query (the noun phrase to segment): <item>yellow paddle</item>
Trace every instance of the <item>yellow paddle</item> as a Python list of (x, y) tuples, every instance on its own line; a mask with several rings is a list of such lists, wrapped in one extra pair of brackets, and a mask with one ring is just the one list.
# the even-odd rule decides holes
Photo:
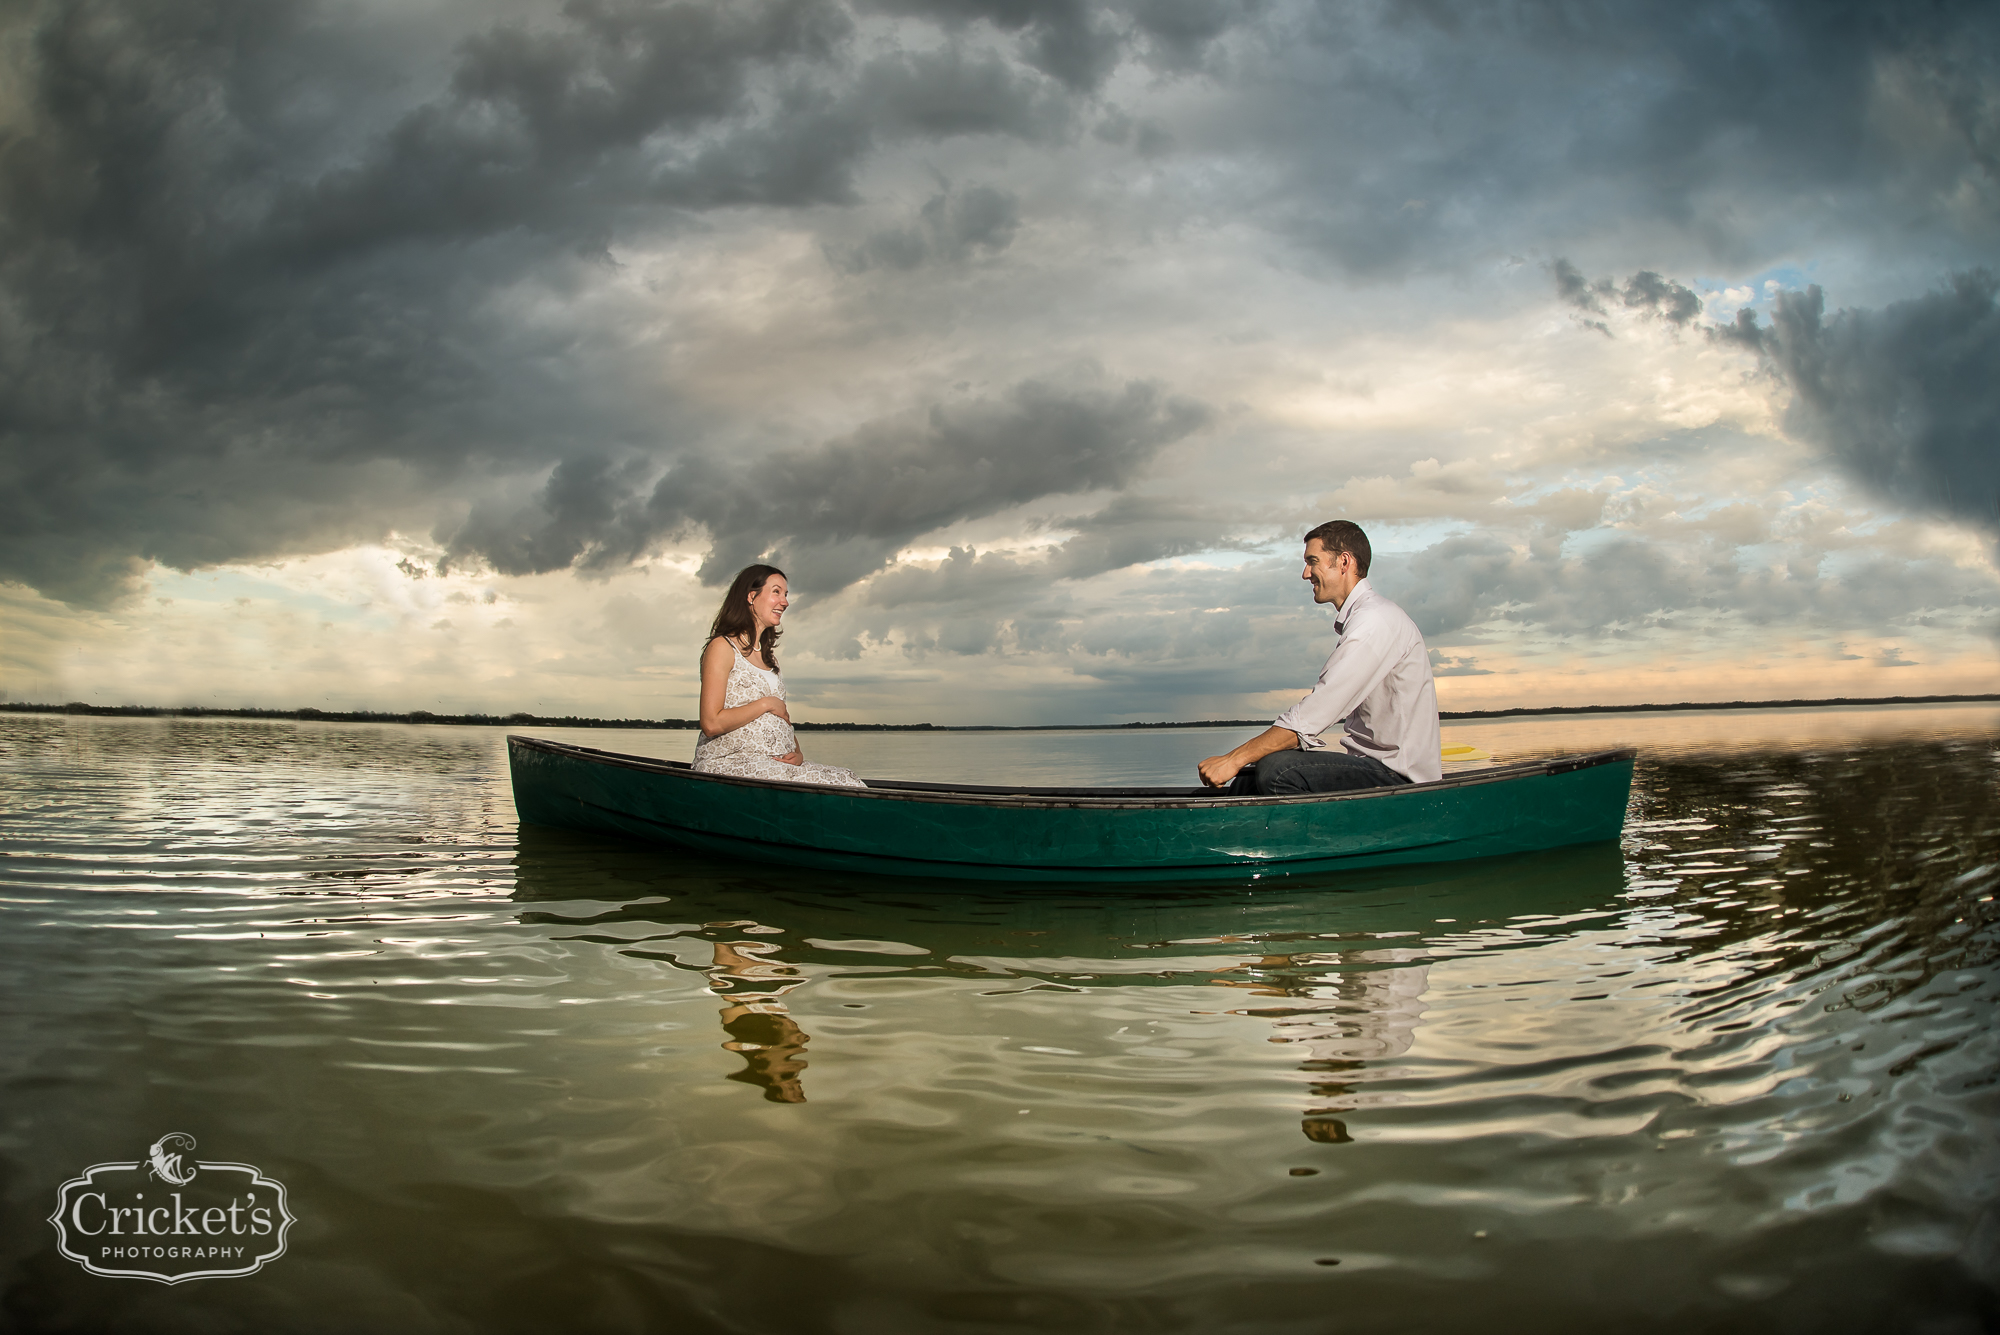
[(1490, 753), (1474, 746), (1460, 744), (1458, 745), (1446, 745), (1441, 748), (1441, 758), (1445, 763), (1487, 760), (1492, 758)]

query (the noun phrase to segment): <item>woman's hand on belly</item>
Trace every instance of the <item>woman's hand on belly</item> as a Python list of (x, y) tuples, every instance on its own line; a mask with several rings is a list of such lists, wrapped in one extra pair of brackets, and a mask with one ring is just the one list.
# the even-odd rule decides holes
[(774, 758), (781, 763), (797, 766), (803, 764), (803, 755), (801, 750), (795, 747), (791, 752)]

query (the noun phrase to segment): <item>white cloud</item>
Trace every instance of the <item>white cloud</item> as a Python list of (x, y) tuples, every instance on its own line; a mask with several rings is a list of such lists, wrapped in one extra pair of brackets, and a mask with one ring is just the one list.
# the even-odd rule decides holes
[[(1400, 12), (1274, 3), (1011, 4), (957, 0), (670, 6), (517, 6), (520, 28), (469, 6), (269, 12), (256, 33), (225, 42), (182, 5), (102, 3), (88, 23), (8, 45), (0, 225), (0, 573), (0, 689), (12, 696), (685, 716), (716, 575), (767, 550), (799, 564), (787, 670), (821, 716), (1054, 720), (1260, 713), (1310, 679), (1327, 638), (1289, 568), (1298, 533), (1337, 512), (1368, 524), (1383, 555), (1379, 576), (1431, 629), (1449, 702), (1529, 704), (1708, 694), (1924, 693), (1990, 682), (2000, 595), (1986, 504), (1957, 483), (1978, 465), (1980, 352), (1930, 357), (1922, 334), (1952, 292), (1960, 330), (1987, 328), (1974, 268), (2000, 258), (2000, 196), (1979, 153), (1992, 76), (1964, 55), (1993, 34), (1987, 9), (1946, 5), (1862, 25), (1782, 2), (1752, 32), (1729, 5), (1623, 5), (1575, 25), (1448, 2)], [(1836, 313), (1777, 356), (1773, 320), (1813, 281)], [(1703, 333), (1755, 307), (1755, 340)], [(1934, 431), (1896, 408), (1913, 375)], [(1737, 49), (1755, 51), (1766, 78), (1732, 78)]]

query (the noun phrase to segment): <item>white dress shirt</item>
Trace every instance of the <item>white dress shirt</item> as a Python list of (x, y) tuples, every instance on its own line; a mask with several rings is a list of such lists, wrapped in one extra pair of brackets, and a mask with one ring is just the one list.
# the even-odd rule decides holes
[(1336, 723), (1345, 721), (1344, 749), (1354, 755), (1374, 758), (1415, 782), (1438, 781), (1442, 776), (1438, 706), (1426, 647), (1416, 624), (1399, 606), (1375, 592), (1364, 577), (1335, 612), (1335, 630), (1341, 637), (1311, 693), (1275, 720), (1275, 726), (1296, 732), (1302, 751), (1325, 746), (1319, 734)]

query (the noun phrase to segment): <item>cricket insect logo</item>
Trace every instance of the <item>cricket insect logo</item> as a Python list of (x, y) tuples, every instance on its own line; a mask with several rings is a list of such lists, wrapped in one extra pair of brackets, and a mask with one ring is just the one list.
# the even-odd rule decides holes
[(193, 1181), (197, 1170), (191, 1161), (182, 1169), (182, 1155), (192, 1152), (197, 1145), (193, 1137), (183, 1132), (171, 1132), (157, 1140), (149, 1149), (150, 1175), (171, 1185), (181, 1186)]

